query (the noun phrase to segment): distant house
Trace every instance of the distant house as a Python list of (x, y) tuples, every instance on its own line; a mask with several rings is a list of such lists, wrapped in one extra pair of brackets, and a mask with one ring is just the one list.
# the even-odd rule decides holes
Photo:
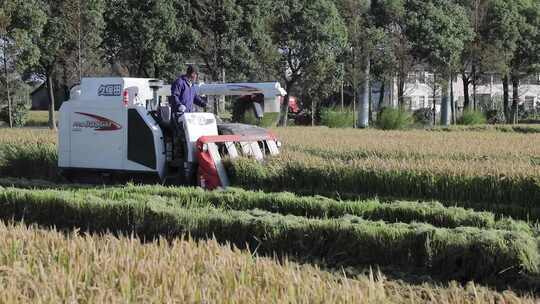
[[(49, 102), (46, 83), (44, 82), (38, 87), (30, 93), (32, 104), (31, 110), (49, 110)], [(68, 97), (67, 91), (63, 88), (59, 88), (55, 90), (55, 107), (57, 111), (61, 105), (63, 101), (67, 100), (69, 96)]]
[[(420, 68), (408, 74), (405, 82), (403, 102), (404, 106), (410, 110), (415, 110), (421, 108), (432, 107), (435, 100), (437, 112), (440, 108), (441, 98), (440, 88), (433, 97), (433, 73), (429, 71)], [(480, 104), (489, 104), (501, 101), (503, 93), (503, 88), (501, 76), (495, 73), (486, 73), (480, 78), (477, 90), (477, 99)], [(540, 75), (536, 74), (522, 80), (519, 90), (519, 104), (523, 106), (525, 110), (534, 110), (539, 108), (540, 100)], [(395, 79), (386, 85), (387, 90), (384, 91), (383, 106), (397, 106), (397, 80)], [(458, 110), (463, 109), (464, 97), (463, 83), (459, 75), (453, 82), (454, 94)], [(373, 100), (379, 100), (380, 90), (373, 90)], [(469, 90), (471, 104), (473, 99), (473, 89), (471, 84)], [(512, 88), (510, 85), (509, 92), (510, 98), (512, 98)]]

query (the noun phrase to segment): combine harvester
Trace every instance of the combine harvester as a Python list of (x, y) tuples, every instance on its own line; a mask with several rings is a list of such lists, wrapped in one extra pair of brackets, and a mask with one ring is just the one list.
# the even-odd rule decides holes
[[(262, 161), (266, 156), (279, 154), (280, 143), (275, 135), (260, 127), (242, 124), (220, 123), (213, 113), (185, 113), (176, 121), (173, 116), (169, 104), (170, 86), (154, 79), (124, 78), (83, 78), (80, 86), (71, 89), (71, 99), (63, 103), (60, 110), (58, 156), (58, 164), (64, 176), (71, 180), (85, 182), (89, 181), (108, 182), (123, 178), (139, 180), (150, 178), (165, 183), (197, 185), (210, 190), (229, 186), (229, 181), (221, 159), (226, 156), (232, 158), (247, 156)], [(253, 108), (259, 120), (266, 113), (279, 112), (280, 104), (285, 92), (278, 83), (253, 83), (231, 84), (202, 84), (198, 86), (198, 94), (209, 97), (226, 96), (262, 95), (261, 102), (253, 102)]]

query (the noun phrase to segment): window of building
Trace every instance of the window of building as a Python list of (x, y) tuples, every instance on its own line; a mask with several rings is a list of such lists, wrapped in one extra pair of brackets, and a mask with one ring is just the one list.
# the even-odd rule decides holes
[(540, 84), (540, 74), (535, 74), (527, 77), (522, 81), (524, 85), (525, 84), (532, 85), (536, 85)]
[(421, 84), (425, 84), (426, 82), (426, 73), (424, 71), (420, 71), (418, 72), (417, 73), (417, 78), (419, 83)]
[(411, 110), (414, 110), (418, 108), (418, 98), (420, 98), (416, 96), (412, 98), (411, 103)]
[(407, 74), (406, 83), (411, 83), (409, 84), (416, 83), (416, 73), (409, 73)]
[(479, 78), (479, 84), (487, 85), (491, 84), (491, 79), (492, 75), (490, 74), (482, 74)]
[(526, 111), (534, 110), (535, 102), (535, 98), (532, 96), (526, 96), (524, 102), (524, 106)]
[(406, 109), (410, 109), (408, 110), (412, 109), (412, 98), (410, 97), (404, 97), (403, 100), (404, 108)]
[(419, 106), (419, 107), (424, 108), (425, 108), (429, 105), (427, 105), (425, 96), (419, 96), (418, 100)]
[(502, 84), (502, 78), (500, 74), (494, 74), (493, 77), (493, 83), (494, 85), (498, 85)]
[(539, 85), (540, 83), (540, 74), (537, 74), (530, 76), (529, 80), (530, 78), (529, 84), (534, 85)]
[[(433, 100), (434, 102), (433, 96), (429, 96), (428, 99), (428, 107), (432, 108), (433, 106)], [(441, 99), (440, 97), (436, 97), (435, 100), (436, 105), (440, 105)]]

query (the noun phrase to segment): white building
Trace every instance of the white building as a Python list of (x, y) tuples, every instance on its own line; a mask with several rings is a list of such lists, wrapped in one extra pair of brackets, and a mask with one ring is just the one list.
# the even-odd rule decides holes
[[(439, 86), (434, 95), (433, 73), (422, 70), (419, 70), (408, 74), (406, 81), (404, 92), (404, 104), (410, 110), (414, 110), (427, 107), (432, 108), (435, 94), (436, 107), (439, 111), (441, 100), (441, 89)], [(477, 106), (492, 107), (497, 103), (502, 105), (503, 93), (503, 86), (501, 77), (497, 74), (484, 74), (478, 82), (476, 96)], [(520, 103), (527, 111), (534, 110), (540, 110), (540, 73), (522, 80), (519, 89), (519, 95)], [(462, 110), (464, 101), (464, 91), (462, 79), (459, 75), (453, 83), (454, 98), (457, 108)], [(397, 106), (398, 96), (397, 98), (398, 86), (397, 79), (395, 79), (389, 90), (385, 91), (383, 106)], [(373, 100), (376, 104), (379, 99), (380, 90), (373, 90)], [(473, 86), (469, 85), (470, 102), (472, 107), (473, 101)], [(510, 82), (509, 89), (510, 102), (512, 99), (512, 86)]]

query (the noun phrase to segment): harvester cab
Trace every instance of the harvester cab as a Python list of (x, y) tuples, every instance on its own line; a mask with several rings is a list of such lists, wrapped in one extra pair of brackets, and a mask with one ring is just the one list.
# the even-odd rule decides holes
[[(263, 161), (268, 155), (278, 155), (280, 144), (275, 135), (265, 129), (251, 125), (219, 122), (214, 114), (204, 112), (186, 113), (176, 118), (169, 106), (170, 85), (164, 85), (161, 80), (133, 78), (83, 78), (80, 85), (71, 90), (70, 99), (62, 104), (60, 110), (59, 127), (58, 164), (65, 176), (75, 180), (90, 176), (111, 179), (118, 177), (140, 180), (144, 177), (154, 178), (164, 183), (195, 185), (210, 189), (229, 186), (229, 181), (222, 161), (224, 157), (233, 158), (245, 156)], [(257, 95), (262, 96), (253, 106), (257, 118), (261, 118), (266, 113), (279, 113), (280, 102), (285, 93), (278, 83), (230, 83), (226, 84), (200, 84), (197, 89), (199, 94), (206, 97)]]

